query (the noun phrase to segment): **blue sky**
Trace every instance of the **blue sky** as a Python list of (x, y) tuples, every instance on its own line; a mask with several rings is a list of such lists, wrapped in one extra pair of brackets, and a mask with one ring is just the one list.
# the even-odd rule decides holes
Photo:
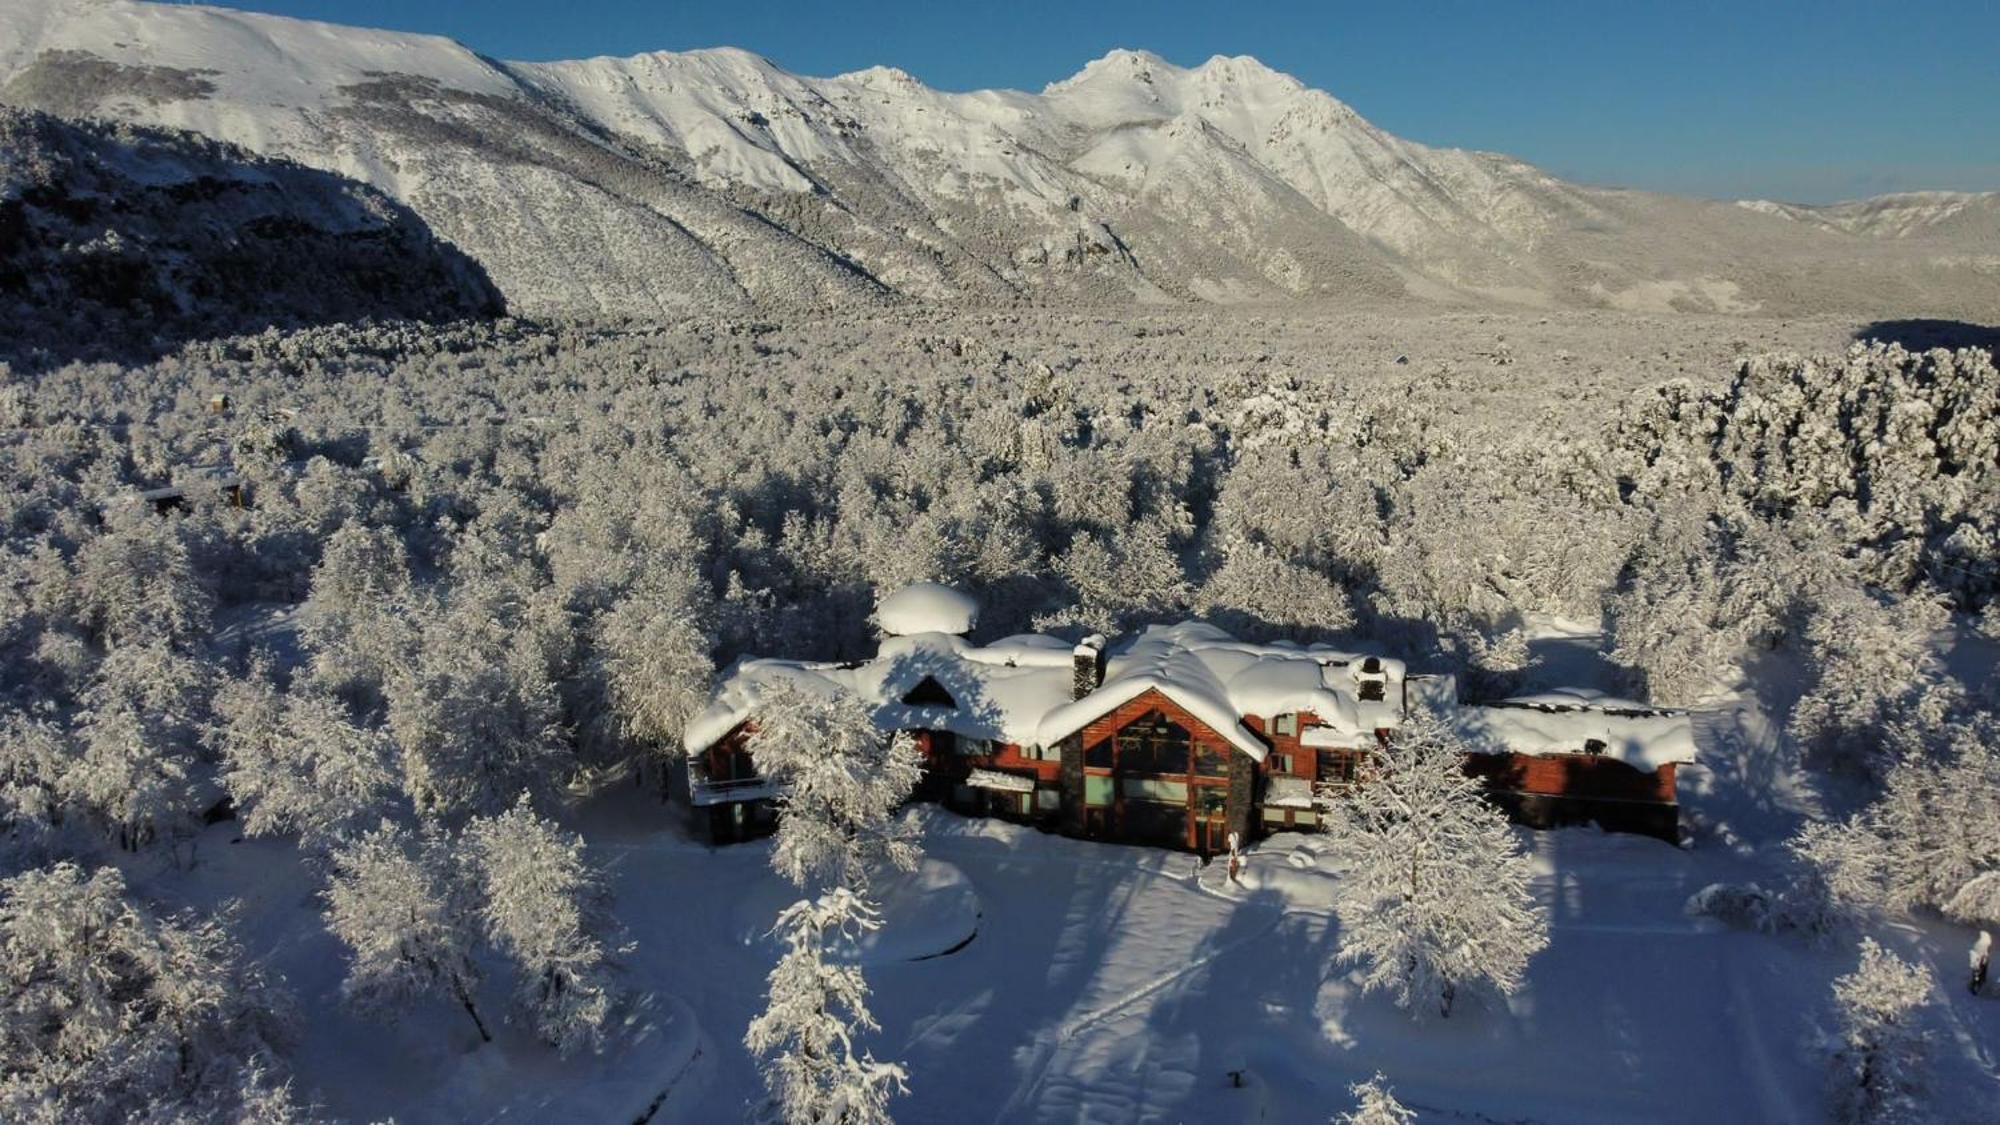
[(1770, 197), (1815, 202), (1917, 188), (2000, 190), (2000, 0), (1914, 0), (1910, 2), (1715, 0), (1504, 3), (1169, 0), (959, 0), (830, 0), (825, 3), (689, 0), (242, 0), (234, 6), (318, 19), (449, 35), (486, 54), (509, 59), (545, 59), (730, 45), (753, 50), (796, 72), (823, 76), (879, 63), (899, 66), (935, 87), (1038, 89), (1116, 46), (1146, 48), (1184, 65), (1218, 54), (1250, 54), (1340, 98), (1381, 126), (1416, 141), (1506, 151), (1573, 180), (1724, 197)]

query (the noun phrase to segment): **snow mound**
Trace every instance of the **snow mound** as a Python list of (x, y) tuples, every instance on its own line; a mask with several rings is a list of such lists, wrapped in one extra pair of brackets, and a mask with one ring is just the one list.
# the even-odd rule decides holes
[[(970, 881), (956, 865), (926, 858), (913, 873), (892, 872), (875, 879), (869, 894), (880, 910), (882, 925), (877, 930), (836, 947), (831, 958), (865, 966), (924, 960), (955, 952), (976, 937), (982, 913), (980, 898)], [(737, 901), (736, 927), (745, 946), (768, 942), (775, 957), (777, 943), (768, 935), (778, 913), (801, 896), (791, 885), (774, 879), (764, 881)]]
[(979, 604), (972, 597), (951, 587), (931, 582), (920, 582), (896, 591), (881, 600), (876, 611), (877, 623), (885, 634), (892, 636), (910, 636), (927, 633), (962, 635), (969, 634), (978, 622)]

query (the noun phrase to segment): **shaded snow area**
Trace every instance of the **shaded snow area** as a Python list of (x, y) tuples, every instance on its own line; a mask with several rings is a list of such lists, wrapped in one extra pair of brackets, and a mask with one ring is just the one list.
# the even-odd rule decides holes
[[(1011, 824), (918, 809), (926, 858), (917, 872), (878, 879), (886, 926), (848, 954), (864, 965), (883, 1028), (866, 1045), (909, 1067), (911, 1092), (893, 1105), (899, 1122), (1319, 1121), (1352, 1105), (1346, 1086), (1380, 1071), (1422, 1121), (1599, 1122), (1618, 1121), (1822, 1121), (1825, 1071), (1813, 1036), (1832, 1023), (1826, 981), (1851, 967), (1850, 950), (1734, 931), (1682, 912), (1687, 896), (1709, 883), (1767, 877), (1770, 849), (1734, 848), (1713, 832), (1688, 849), (1585, 829), (1527, 833), (1538, 898), (1550, 908), (1553, 940), (1505, 1011), (1464, 1006), (1448, 1020), (1413, 1021), (1381, 995), (1364, 995), (1335, 956), (1339, 939), (1322, 836), (1281, 833), (1250, 851), (1239, 882), (1183, 853), (1067, 840)], [(606, 869), (631, 943), (624, 974), (641, 999), (604, 1054), (561, 1062), (514, 1026), (483, 1047), (462, 1012), (440, 1001), (387, 1026), (349, 1014), (337, 1000), (343, 952), (321, 927), (312, 894), (319, 881), (284, 843), (233, 841), (233, 825), (215, 825), (200, 841), (190, 870), (159, 869), (157, 856), (136, 860), (157, 892), (197, 904), (238, 895), (247, 944), (290, 980), (306, 1016), (295, 1062), (300, 1085), (348, 1120), (467, 1121), (714, 1122), (740, 1120), (761, 1086), (741, 1039), (778, 952), (765, 931), (795, 892), (769, 871), (767, 843), (711, 848), (686, 839), (675, 812), (626, 791), (582, 810), (593, 860)], [(1899, 925), (1883, 936), (1945, 981), (1927, 1015), (1936, 1033), (1941, 1120), (1975, 1121), (2000, 1098), (1990, 1045), (2000, 1041), (2000, 1005), (1963, 995), (1958, 931)], [(1712, 823), (1734, 805), (1708, 810), (1694, 797), (1693, 819)]]
[[(1417, 1024), (1379, 995), (1363, 997), (1334, 957), (1338, 937), (1315, 835), (1280, 835), (1250, 854), (1240, 886), (1182, 854), (1066, 840), (1012, 825), (925, 811), (925, 869), (890, 891), (886, 942), (903, 956), (865, 956), (882, 1031), (870, 1047), (909, 1066), (912, 1092), (894, 1106), (902, 1122), (1316, 1121), (1351, 1105), (1346, 1086), (1381, 1070), (1424, 1121), (1821, 1121), (1824, 1066), (1811, 1051), (1814, 1024), (1828, 1021), (1825, 981), (1846, 968), (1844, 953), (1731, 931), (1681, 912), (1686, 896), (1710, 881), (1744, 876), (1736, 857), (1581, 830), (1526, 834), (1537, 862), (1536, 894), (1552, 909), (1553, 945), (1533, 962), (1526, 987), (1505, 1012), (1467, 1008), (1449, 1020)], [(774, 950), (754, 938), (758, 905), (775, 909), (789, 894), (766, 870), (762, 845), (700, 851), (646, 837), (600, 841), (657, 987), (678, 992), (702, 1020), (703, 1057), (662, 1108), (660, 1121), (735, 1121), (757, 1076), (735, 1039), (757, 1009)], [(1944, 996), (1939, 1084), (1969, 1115), (1994, 1088), (1981, 1047), (2000, 1032), (2000, 1006)], [(1959, 952), (1911, 929), (1895, 935), (1949, 981), (1957, 980)], [(951, 939), (972, 908), (977, 936), (949, 956), (922, 957)], [(946, 904), (924, 909), (909, 894), (931, 886)]]

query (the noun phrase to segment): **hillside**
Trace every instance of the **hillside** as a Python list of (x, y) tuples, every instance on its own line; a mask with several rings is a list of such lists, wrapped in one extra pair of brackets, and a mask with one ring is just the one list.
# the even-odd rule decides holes
[(535, 64), (493, 61), (447, 39), (129, 0), (0, 0), (0, 102), (184, 128), (364, 180), (402, 201), (489, 271), (514, 308), (529, 313), (639, 315), (922, 300), (1428, 301), (1787, 315), (1830, 312), (1977, 317), (2000, 305), (1993, 197), (1959, 197), (1913, 209), (1895, 199), (1821, 209), (1711, 202), (1572, 185), (1508, 156), (1426, 146), (1385, 133), (1336, 99), (1248, 58), (1216, 58), (1186, 69), (1144, 52), (1115, 51), (1041, 91), (938, 92), (887, 66), (830, 78), (803, 78), (745, 51), (721, 49)]
[(410, 211), (365, 185), (186, 134), (106, 124), (71, 124), (43, 114), (0, 108), (0, 352), (41, 347), (63, 355), (167, 343), (192, 336), (370, 318), (449, 319), (499, 312), (500, 298), (477, 265), (438, 241)]

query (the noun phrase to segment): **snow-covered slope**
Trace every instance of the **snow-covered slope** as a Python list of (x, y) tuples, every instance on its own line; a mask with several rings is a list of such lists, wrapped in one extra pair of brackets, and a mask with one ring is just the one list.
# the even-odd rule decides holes
[[(1041, 91), (942, 92), (886, 66), (826, 79), (796, 76), (746, 51), (723, 49), (534, 64), (498, 63), (445, 39), (134, 0), (0, 0), (0, 101), (188, 128), (363, 179), (397, 196), (488, 267), (516, 309), (656, 316), (676, 309), (843, 303), (891, 296), (987, 300), (1020, 295), (1069, 299), (1496, 298), (1527, 304), (1772, 312), (1830, 309), (1951, 313), (2000, 304), (1991, 236), (1952, 256), (1886, 237), (1907, 227), (1772, 207), (1746, 207), (1578, 187), (1505, 156), (1423, 146), (1382, 132), (1336, 99), (1248, 58), (1219, 58), (1185, 69), (1144, 52), (1115, 51)], [(1995, 224), (1992, 207), (1952, 221)]]
[(54, 353), (122, 355), (128, 346), (169, 345), (183, 338), (362, 318), (451, 319), (499, 312), (501, 300), (477, 265), (438, 241), (410, 211), (365, 185), (292, 163), (273, 161), (191, 134), (95, 123), (71, 123), (43, 114), (0, 107), (0, 353), (46, 347)]

